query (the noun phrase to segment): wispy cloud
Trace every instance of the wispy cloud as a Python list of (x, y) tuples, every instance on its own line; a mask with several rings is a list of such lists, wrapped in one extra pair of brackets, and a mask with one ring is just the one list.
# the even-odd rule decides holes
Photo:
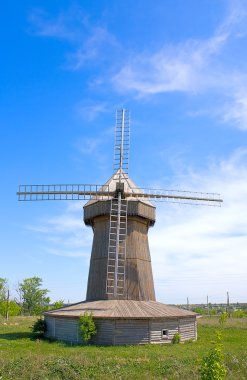
[(108, 111), (108, 107), (109, 108), (106, 102), (97, 103), (89, 104), (85, 103), (85, 101), (78, 103), (75, 107), (75, 109), (77, 113), (81, 118), (91, 122), (91, 121), (95, 120), (98, 116), (99, 115)]
[(82, 36), (84, 31), (87, 26), (87, 18), (79, 8), (72, 8), (66, 11), (62, 11), (55, 17), (52, 16), (43, 9), (39, 8), (39, 9), (36, 8), (31, 11), (28, 18), (29, 22), (29, 32), (34, 35), (44, 37), (50, 37), (68, 41), (73, 42), (77, 41)]
[(30, 30), (32, 34), (37, 36), (54, 38), (69, 42), (71, 51), (66, 53), (66, 62), (63, 67), (70, 70), (78, 70), (87, 63), (107, 59), (108, 55), (108, 50), (118, 46), (116, 39), (107, 29), (107, 28), (99, 24), (91, 24), (89, 18), (80, 7), (71, 7), (66, 11), (61, 11), (57, 16), (53, 17), (47, 13), (42, 9), (33, 9), (29, 16)]
[(168, 45), (164, 47), (152, 55), (145, 53), (140, 54), (126, 63), (121, 69), (112, 79), (114, 86), (123, 91), (134, 91), (140, 96), (176, 91), (189, 92), (197, 92), (209, 86), (212, 79), (206, 71), (210, 60), (220, 49), (224, 44), (227, 38), (227, 35), (219, 35), (205, 41), (187, 41), (176, 46)]
[(42, 247), (45, 252), (55, 255), (73, 257), (82, 257), (88, 260), (91, 250), (92, 233), (88, 227), (84, 226), (82, 219), (82, 204), (81, 203), (68, 204), (63, 213), (54, 217), (45, 219), (38, 221), (36, 225), (30, 226), (26, 226), (27, 229), (35, 232), (42, 237)]
[[(211, 37), (204, 39), (192, 39), (183, 41), (177, 44), (173, 43), (164, 45), (155, 52), (146, 51), (129, 55), (121, 67), (111, 78), (113, 86), (115, 90), (138, 98), (156, 96), (166, 93), (177, 92), (194, 95), (212, 94), (218, 98), (218, 112), (213, 101), (209, 104), (207, 112), (196, 109), (190, 112), (194, 117), (204, 112), (242, 130), (246, 130), (246, 93), (244, 89), (247, 83), (247, 78), (245, 61), (231, 60), (235, 53), (231, 50), (234, 45), (233, 41), (242, 40), (241, 47), (246, 53), (247, 13), (246, 4), (240, 2), (234, 3), (229, 8), (227, 15)], [(239, 55), (241, 50), (237, 50)]]
[(233, 98), (231, 102), (230, 100), (226, 105), (222, 107), (223, 122), (229, 123), (236, 125), (239, 129), (246, 130), (247, 130), (247, 92), (242, 92), (236, 93)]
[(89, 29), (88, 35), (84, 42), (78, 46), (77, 45), (76, 51), (67, 55), (68, 62), (67, 65), (68, 68), (74, 70), (78, 70), (88, 62), (94, 60), (98, 65), (98, 60), (106, 60), (108, 56), (107, 51), (114, 46), (118, 46), (115, 37), (109, 33), (107, 29), (101, 26), (96, 26)]

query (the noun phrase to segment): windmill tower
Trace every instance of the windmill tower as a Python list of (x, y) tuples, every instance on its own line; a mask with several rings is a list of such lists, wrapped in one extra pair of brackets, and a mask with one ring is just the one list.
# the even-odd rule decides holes
[(178, 191), (142, 189), (138, 188), (128, 176), (130, 121), (129, 112), (123, 109), (117, 111), (116, 116), (115, 143), (114, 148), (114, 169), (113, 176), (103, 185), (21, 185), (18, 192), (19, 200), (24, 201), (51, 200), (88, 200), (84, 207), (84, 220), (85, 224), (92, 227), (94, 233), (89, 272), (86, 301), (57, 310), (45, 313), (48, 329), (46, 335), (58, 339), (80, 342), (78, 331), (78, 318), (84, 311), (88, 310), (92, 312), (98, 328), (98, 333), (93, 342), (99, 344), (165, 343), (170, 342), (175, 332), (179, 332), (183, 340), (190, 339), (196, 339), (196, 324), (195, 313), (175, 308), (156, 302), (148, 240), (148, 229), (155, 224), (155, 207), (151, 204), (150, 200), (219, 206), (222, 202), (218, 194)]

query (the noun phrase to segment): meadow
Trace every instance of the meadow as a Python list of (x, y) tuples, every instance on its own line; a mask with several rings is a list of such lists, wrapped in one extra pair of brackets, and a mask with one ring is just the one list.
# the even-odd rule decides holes
[(198, 342), (188, 342), (183, 344), (131, 346), (109, 347), (81, 346), (73, 346), (60, 342), (52, 342), (45, 340), (34, 339), (31, 332), (31, 328), (36, 318), (32, 317), (12, 317), (7, 323), (4, 319), (0, 319), (0, 380), (21, 379), (43, 380), (48, 379), (56, 380), (91, 379), (182, 379), (200, 379), (199, 374), (200, 359), (205, 356), (211, 347), (217, 330), (221, 330), (223, 347), (227, 372), (227, 379), (247, 379), (247, 318), (229, 318), (223, 328), (219, 326), (218, 317), (204, 317), (198, 319)]

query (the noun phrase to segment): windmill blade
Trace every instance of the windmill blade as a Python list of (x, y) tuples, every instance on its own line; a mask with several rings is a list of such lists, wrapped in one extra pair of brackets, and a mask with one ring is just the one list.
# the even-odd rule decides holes
[(121, 182), (122, 177), (123, 173), (128, 175), (129, 159), (130, 134), (130, 116), (129, 111), (125, 109), (116, 110), (115, 140), (114, 149), (114, 157), (113, 170), (116, 175), (115, 179)]
[(59, 184), (55, 185), (20, 185), (17, 193), (19, 201), (31, 201), (54, 200), (87, 200), (93, 197), (98, 200), (107, 200), (111, 198), (111, 196), (108, 185), (81, 184)]
[(208, 206), (221, 207), (221, 203), (224, 201), (220, 198), (220, 194), (212, 193), (193, 192), (187, 191), (172, 190), (160, 189), (135, 189), (133, 188), (131, 193), (125, 193), (125, 197), (128, 199), (134, 198), (135, 199), (144, 199), (152, 201), (160, 201), (174, 203), (178, 203), (196, 205)]

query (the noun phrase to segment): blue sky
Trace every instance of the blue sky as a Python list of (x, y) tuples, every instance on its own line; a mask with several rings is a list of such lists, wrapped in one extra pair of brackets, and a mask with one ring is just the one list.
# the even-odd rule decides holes
[(1, 52), (0, 89), (1, 168), (1, 264), (0, 277), (8, 277), (13, 298), (15, 285), (24, 278), (37, 275), (42, 278), (52, 300), (61, 299), (72, 302), (84, 299), (85, 295), (92, 238), (92, 231), (83, 225), (83, 204), (79, 202), (17, 202), (16, 192), (19, 184), (90, 183), (103, 184), (112, 174), (115, 109), (128, 108), (131, 113), (130, 177), (141, 187), (186, 190), (221, 193), (224, 203), (222, 208), (199, 207), (157, 203), (157, 220), (149, 235), (157, 300), (169, 303), (185, 303), (188, 296), (191, 303), (205, 302), (207, 294), (211, 302), (225, 301), (228, 290), (232, 301), (246, 302), (247, 288), (247, 165), (247, 6), (245, 1), (213, 0), (179, 0), (71, 1), (59, 0), (25, 1), (6, 1), (0, 4)]

